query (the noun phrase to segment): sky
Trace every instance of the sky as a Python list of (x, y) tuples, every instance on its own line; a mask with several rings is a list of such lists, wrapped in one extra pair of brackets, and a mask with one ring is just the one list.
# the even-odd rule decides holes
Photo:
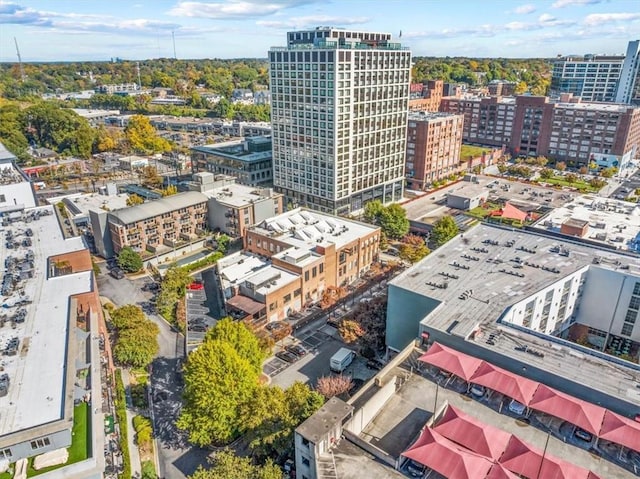
[(410, 48), (414, 56), (525, 57), (553, 57), (560, 55), (593, 53), (624, 54), (628, 41), (640, 39), (640, 2), (636, 0), (559, 0), (537, 1), (489, 0), (218, 0), (210, 1), (151, 0), (0, 0), (0, 62), (13, 62), (17, 60), (14, 36), (17, 41), (23, 61), (104, 61), (113, 58), (136, 60), (174, 56), (173, 37), (177, 58), (265, 58), (269, 47), (286, 45), (286, 31), (327, 25), (358, 30), (389, 32)]

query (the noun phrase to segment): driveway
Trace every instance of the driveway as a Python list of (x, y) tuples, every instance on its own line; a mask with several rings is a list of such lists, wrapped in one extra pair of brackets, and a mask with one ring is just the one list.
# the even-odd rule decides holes
[[(158, 325), (160, 332), (158, 336), (159, 350), (158, 355), (152, 364), (150, 381), (151, 391), (152, 416), (158, 454), (159, 477), (167, 479), (183, 479), (194, 472), (199, 465), (206, 465), (208, 451), (191, 446), (186, 439), (186, 435), (175, 427), (175, 422), (179, 414), (181, 406), (182, 383), (181, 376), (178, 372), (184, 357), (184, 336), (176, 331), (165, 321), (156, 314), (147, 314), (148, 318)], [(128, 304), (140, 305), (151, 300), (153, 293), (142, 291), (142, 287), (150, 278), (116, 280), (107, 274), (106, 265), (100, 265), (104, 274), (98, 275), (98, 288), (101, 295), (109, 298), (117, 306)]]

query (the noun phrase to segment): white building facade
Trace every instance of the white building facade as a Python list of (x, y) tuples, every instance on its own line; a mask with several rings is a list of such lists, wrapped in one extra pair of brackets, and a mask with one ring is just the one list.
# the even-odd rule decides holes
[(325, 27), (307, 31), (288, 32), (288, 47), (274, 47), (269, 51), (274, 178), (274, 185), (293, 204), (335, 214), (343, 214), (362, 209), (365, 202), (376, 198), (385, 203), (402, 199), (411, 60), (411, 52), (399, 43), (393, 43), (389, 33), (357, 32)]
[(553, 65), (551, 88), (551, 95), (557, 95), (564, 93), (571, 93), (575, 96), (581, 97), (583, 101), (612, 102), (616, 100), (616, 92), (625, 56), (601, 56), (587, 55), (583, 57), (564, 57), (555, 61)]
[(640, 40), (629, 42), (626, 55), (622, 69), (616, 95), (615, 101), (621, 103), (636, 104), (640, 104)]

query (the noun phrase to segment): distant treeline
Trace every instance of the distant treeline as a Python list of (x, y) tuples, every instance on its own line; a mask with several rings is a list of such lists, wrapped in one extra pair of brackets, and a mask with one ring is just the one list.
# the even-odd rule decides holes
[[(46, 63), (24, 63), (23, 67), (26, 79), (22, 81), (20, 70), (17, 63), (0, 63), (0, 97), (15, 99), (46, 93), (68, 92), (92, 89), (102, 84), (138, 83), (137, 64), (140, 69), (140, 81), (143, 88), (163, 87), (172, 89), (179, 95), (189, 96), (195, 92), (198, 85), (210, 92), (229, 97), (235, 88), (261, 89), (268, 86), (268, 65), (265, 59), (247, 59), (225, 60), (212, 59), (192, 60), (158, 59), (141, 61)], [(524, 83), (533, 94), (545, 94), (550, 80), (550, 61), (543, 59), (486, 59), (414, 57), (413, 81), (420, 82), (432, 79), (441, 79), (448, 82), (462, 82), (472, 85), (485, 84), (494, 79), (501, 79)]]

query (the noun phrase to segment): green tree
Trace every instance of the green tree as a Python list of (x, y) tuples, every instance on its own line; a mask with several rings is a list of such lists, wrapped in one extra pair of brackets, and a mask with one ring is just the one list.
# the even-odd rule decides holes
[(567, 166), (565, 162), (560, 161), (555, 164), (555, 169), (559, 171), (565, 171)]
[(293, 451), (293, 436), (295, 428), (321, 407), (324, 401), (323, 396), (302, 383), (297, 382), (285, 390), (278, 387), (265, 387), (259, 388), (249, 402), (242, 407), (241, 414), (242, 421), (246, 428), (252, 452), (257, 458), (275, 457), (282, 458), (287, 456)]
[(206, 335), (207, 340), (216, 341), (222, 341), (231, 345), (238, 353), (243, 358), (247, 359), (257, 371), (261, 370), (261, 366), (266, 356), (266, 352), (260, 346), (259, 340), (256, 336), (244, 323), (235, 321), (231, 317), (226, 317), (217, 322), (216, 326), (210, 329)]
[(134, 152), (147, 155), (150, 154), (167, 152), (171, 150), (171, 144), (166, 140), (158, 136), (155, 129), (151, 124), (148, 117), (141, 115), (134, 115), (130, 118), (125, 130), (125, 135), (130, 147)]
[(430, 251), (422, 237), (417, 235), (407, 235), (403, 240), (403, 241), (399, 248), (399, 255), (401, 259), (414, 263), (419, 261), (429, 254)]
[(376, 225), (379, 225), (380, 215), (384, 209), (384, 205), (378, 200), (373, 200), (365, 203), (364, 214), (364, 220), (369, 223)]
[(114, 359), (122, 365), (138, 368), (147, 367), (158, 353), (159, 348), (157, 340), (159, 329), (156, 324), (146, 318), (139, 306), (125, 305), (110, 312), (111, 319), (110, 324), (116, 328), (116, 337), (113, 351)]
[(398, 239), (402, 238), (409, 232), (410, 226), (409, 221), (406, 216), (406, 212), (399, 204), (392, 204), (383, 209), (380, 215), (380, 226), (381, 228), (389, 238)]
[(568, 173), (565, 177), (566, 181), (571, 184), (577, 182), (578, 178), (576, 174), (572, 173)]
[(161, 286), (156, 303), (159, 311), (164, 318), (171, 322), (175, 323), (175, 311), (178, 301), (185, 296), (186, 286), (192, 282), (192, 279), (186, 270), (172, 265), (167, 271), (162, 281)]
[(593, 178), (589, 181), (589, 185), (594, 188), (599, 189), (604, 187), (607, 183), (606, 181), (600, 178)]
[(554, 175), (554, 173), (552, 169), (548, 168), (543, 168), (539, 173), (540, 177), (544, 179), (549, 179), (553, 177)]
[(146, 318), (142, 310), (139, 306), (129, 304), (110, 311), (110, 322), (117, 330), (132, 329), (136, 329), (145, 323)]
[(247, 404), (256, 393), (260, 371), (248, 358), (242, 357), (232, 344), (225, 341), (207, 339), (194, 351), (189, 356), (184, 367), (184, 378), (183, 407), (177, 423), (178, 427), (189, 432), (189, 441), (200, 446), (204, 446), (214, 443), (226, 443), (236, 438), (245, 428), (239, 412), (243, 405)]
[(143, 266), (143, 262), (140, 254), (135, 251), (129, 246), (125, 246), (125, 247), (121, 249), (117, 256), (117, 262), (120, 268), (127, 272), (132, 273), (137, 272), (141, 270)]
[(459, 233), (459, 229), (452, 217), (448, 216), (444, 216), (435, 223), (433, 229), (431, 233), (431, 237), (434, 242), (438, 247), (442, 245), (454, 237)]
[(212, 463), (211, 469), (205, 469), (201, 467), (188, 479), (282, 479), (282, 470), (270, 460), (267, 460), (264, 465), (254, 465), (249, 457), (239, 457), (229, 450), (223, 450), (215, 453)]

